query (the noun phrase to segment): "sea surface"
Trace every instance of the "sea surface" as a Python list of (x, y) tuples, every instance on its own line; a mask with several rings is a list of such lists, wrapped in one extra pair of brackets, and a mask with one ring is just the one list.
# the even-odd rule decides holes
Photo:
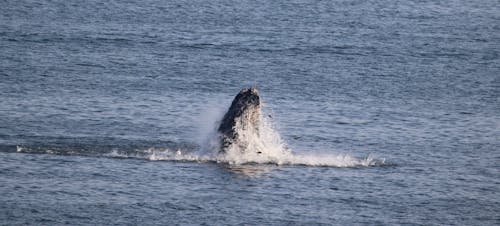
[[(260, 0), (84, 1), (62, 0), (42, 1), (2, 0), (0, 4), (0, 225), (377, 225), (500, 225), (500, 2), (496, 0), (434, 0), (430, 1), (368, 0)], [(216, 136), (216, 125), (240, 89), (257, 86), (263, 101), (265, 132), (260, 141), (267, 152), (255, 158), (242, 155), (226, 158), (208, 145)]]

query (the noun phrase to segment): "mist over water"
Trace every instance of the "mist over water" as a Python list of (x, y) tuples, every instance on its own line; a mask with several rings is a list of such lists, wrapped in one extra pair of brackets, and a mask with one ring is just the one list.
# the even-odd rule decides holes
[[(496, 225), (500, 224), (500, 103), (500, 6), (497, 1), (236, 1), (173, 1), (84, 2), (56, 1), (45, 2), (5, 1), (0, 3), (0, 195), (0, 224), (65, 225), (196, 224), (223, 225)], [(235, 96), (242, 88), (257, 86), (263, 99), (262, 125), (258, 135), (244, 134), (250, 151), (231, 150), (223, 156), (218, 153), (217, 125)]]

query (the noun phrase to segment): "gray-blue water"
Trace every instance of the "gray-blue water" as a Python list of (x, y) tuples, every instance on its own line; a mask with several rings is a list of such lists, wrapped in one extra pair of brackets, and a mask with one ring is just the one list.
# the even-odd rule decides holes
[[(327, 1), (313, 0), (199, 1), (195, 0), (151, 1), (0, 1), (0, 224), (66, 225), (169, 225), (173, 224), (242, 225), (364, 225), (500, 225), (500, 2), (496, 0), (459, 1), (451, 0), (421, 1)], [(259, 88), (268, 118), (284, 143), (300, 160), (281, 164), (280, 160), (266, 164), (230, 164), (202, 158), (197, 154), (217, 120), (240, 89), (254, 85)], [(357, 164), (372, 159), (378, 164)]]

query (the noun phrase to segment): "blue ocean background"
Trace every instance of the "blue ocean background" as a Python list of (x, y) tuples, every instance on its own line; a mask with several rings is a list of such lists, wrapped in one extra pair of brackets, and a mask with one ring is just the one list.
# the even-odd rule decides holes
[[(245, 0), (100, 1), (0, 1), (0, 225), (323, 225), (500, 225), (500, 2), (495, 0), (473, 1), (443, 0), (429, 1)], [(256, 85), (262, 97), (266, 117), (283, 144), (298, 157), (293, 161), (280, 159), (269, 163), (229, 164), (199, 155), (213, 129), (235, 95), (242, 89)]]

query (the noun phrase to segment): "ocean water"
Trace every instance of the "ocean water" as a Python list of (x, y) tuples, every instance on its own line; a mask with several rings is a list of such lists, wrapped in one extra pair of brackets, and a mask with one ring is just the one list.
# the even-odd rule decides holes
[[(331, 225), (500, 225), (500, 3), (495, 0), (469, 1), (447, 0), (425, 1), (326, 1), (322, 0), (262, 1), (194, 0), (152, 1), (8, 1), (0, 1), (0, 225), (7, 225)], [(211, 147), (218, 122), (239, 90), (256, 85), (263, 100), (263, 135), (256, 141), (266, 152), (257, 156), (243, 155), (221, 156)]]

